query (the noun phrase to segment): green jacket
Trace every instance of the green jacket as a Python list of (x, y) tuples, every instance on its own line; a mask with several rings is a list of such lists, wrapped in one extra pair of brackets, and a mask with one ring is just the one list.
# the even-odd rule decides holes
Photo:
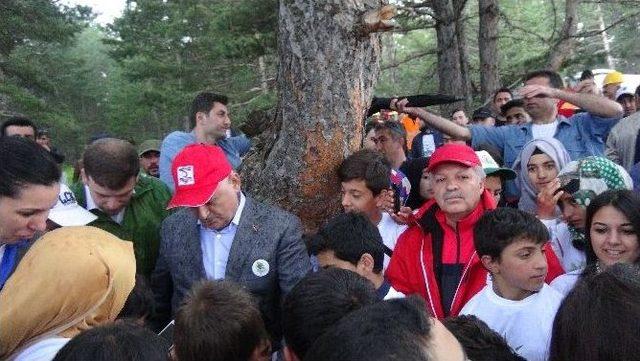
[[(137, 272), (149, 278), (155, 266), (159, 251), (161, 222), (171, 213), (165, 209), (171, 197), (169, 189), (161, 181), (151, 177), (140, 177), (134, 189), (134, 193), (125, 210), (122, 226), (114, 221), (105, 213), (97, 209), (91, 211), (99, 217), (88, 225), (102, 229), (122, 239), (133, 242), (136, 261)], [(79, 182), (70, 187), (80, 205), (86, 207), (86, 197), (83, 183)]]

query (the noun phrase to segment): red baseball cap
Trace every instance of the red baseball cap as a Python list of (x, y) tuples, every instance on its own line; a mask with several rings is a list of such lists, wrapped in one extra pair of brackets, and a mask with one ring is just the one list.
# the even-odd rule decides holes
[(427, 171), (431, 172), (438, 166), (444, 163), (454, 163), (463, 165), (469, 167), (478, 166), (482, 165), (475, 151), (469, 146), (462, 144), (452, 144), (443, 145), (435, 150), (431, 156), (427, 167)]
[(175, 192), (166, 209), (177, 207), (198, 207), (206, 204), (217, 188), (218, 184), (227, 177), (231, 173), (232, 169), (224, 153), (220, 147), (204, 144), (193, 144), (184, 148), (174, 159), (172, 163), (172, 174), (175, 187)]

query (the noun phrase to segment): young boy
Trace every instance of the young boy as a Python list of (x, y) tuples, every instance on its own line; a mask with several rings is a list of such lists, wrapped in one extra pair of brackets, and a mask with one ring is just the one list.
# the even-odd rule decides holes
[(309, 252), (317, 258), (319, 265), (323, 268), (337, 267), (355, 272), (372, 282), (380, 300), (404, 297), (402, 293), (396, 291), (384, 277), (383, 272), (384, 246), (378, 230), (363, 214), (351, 212), (337, 215), (326, 223), (310, 241), (308, 245)]
[(483, 266), (491, 273), (491, 281), (464, 306), (460, 314), (475, 315), (507, 340), (508, 344), (520, 355), (530, 361), (547, 361), (553, 321), (557, 310), (562, 300), (562, 296), (544, 282), (547, 272), (547, 261), (545, 255), (545, 246), (549, 237), (546, 227), (532, 215), (513, 208), (499, 208), (485, 214), (476, 224), (474, 231), (474, 244)]
[(363, 149), (351, 155), (343, 161), (338, 170), (342, 196), (341, 201), (343, 207), (346, 212), (359, 212), (364, 214), (378, 229), (386, 247), (385, 252), (384, 269), (388, 264), (391, 254), (400, 235), (406, 230), (407, 226), (398, 224), (394, 221), (388, 213), (382, 211), (380, 206), (383, 204), (391, 186), (392, 172), (391, 166), (381, 153), (376, 151)]

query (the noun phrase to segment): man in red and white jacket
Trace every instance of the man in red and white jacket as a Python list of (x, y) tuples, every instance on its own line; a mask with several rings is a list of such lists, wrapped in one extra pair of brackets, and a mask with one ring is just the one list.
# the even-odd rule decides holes
[[(437, 149), (432, 155), (426, 171), (432, 173), (434, 198), (426, 203), (416, 212), (409, 228), (400, 237), (385, 275), (396, 290), (406, 294), (417, 294), (425, 298), (430, 313), (439, 319), (450, 316), (456, 316), (467, 301), (487, 284), (487, 271), (483, 267), (474, 249), (473, 228), (478, 219), (487, 211), (495, 208), (496, 204), (491, 194), (484, 189), (485, 175), (480, 161), (471, 147), (459, 144), (447, 144)], [(549, 268), (547, 282), (564, 272), (550, 246), (546, 252)]]

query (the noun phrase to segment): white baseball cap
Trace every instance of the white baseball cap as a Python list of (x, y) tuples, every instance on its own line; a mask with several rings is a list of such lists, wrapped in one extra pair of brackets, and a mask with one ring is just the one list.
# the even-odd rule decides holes
[(68, 186), (64, 184), (60, 184), (60, 190), (57, 203), (50, 211), (48, 218), (50, 220), (61, 226), (80, 226), (85, 225), (97, 219), (97, 216), (82, 207), (78, 204), (74, 195), (71, 191)]

